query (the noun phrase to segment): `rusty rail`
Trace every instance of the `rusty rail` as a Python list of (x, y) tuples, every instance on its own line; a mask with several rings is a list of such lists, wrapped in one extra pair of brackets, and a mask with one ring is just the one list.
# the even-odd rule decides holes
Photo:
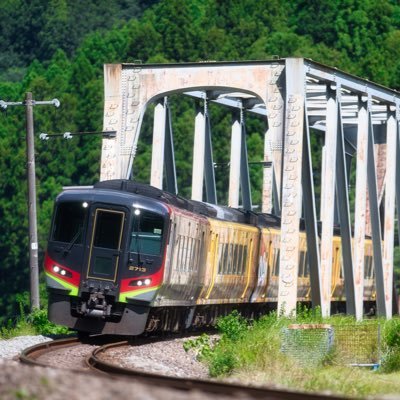
[(23, 350), (19, 358), (21, 362), (26, 364), (47, 367), (48, 365), (37, 360), (40, 356), (48, 352), (54, 351), (56, 349), (72, 346), (82, 342), (78, 338), (74, 337), (70, 338), (66, 338), (42, 343), (35, 345)]
[(128, 345), (128, 341), (121, 342), (104, 345), (94, 350), (86, 360), (87, 365), (93, 370), (112, 375), (136, 378), (142, 383), (149, 385), (154, 385), (177, 390), (189, 392), (194, 390), (202, 392), (206, 396), (215, 396), (220, 395), (237, 397), (240, 396), (250, 399), (273, 399), (298, 400), (302, 399), (313, 400), (321, 399), (330, 400), (342, 400), (345, 398), (332, 395), (300, 392), (286, 390), (274, 388), (247, 386), (236, 384), (219, 382), (212, 380), (204, 380), (188, 378), (180, 378), (146, 372), (138, 370), (124, 368), (101, 360), (100, 355), (111, 349)]

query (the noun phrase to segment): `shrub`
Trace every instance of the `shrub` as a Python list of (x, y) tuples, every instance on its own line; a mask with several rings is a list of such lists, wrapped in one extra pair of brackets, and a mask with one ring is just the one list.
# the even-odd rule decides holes
[(211, 339), (208, 334), (203, 334), (197, 338), (188, 340), (184, 342), (183, 346), (185, 351), (187, 352), (191, 350), (195, 352), (197, 358), (201, 361), (209, 359), (212, 351), (211, 346)]
[(212, 352), (211, 363), (210, 361), (209, 372), (210, 376), (215, 377), (222, 375), (226, 375), (231, 373), (237, 364), (237, 359), (231, 351), (224, 351), (224, 349), (220, 349), (213, 353)]
[(68, 333), (68, 328), (64, 327), (65, 326), (56, 325), (49, 321), (47, 314), (47, 310), (41, 309), (35, 309), (27, 318), (27, 320), (33, 327), (38, 334), (47, 335), (60, 335)]
[(232, 341), (236, 341), (243, 337), (243, 336), (248, 330), (248, 325), (246, 319), (242, 317), (238, 311), (234, 310), (232, 313), (227, 316), (218, 319), (217, 324), (217, 328), (222, 334), (224, 338)]
[(382, 358), (381, 371), (387, 373), (396, 371), (400, 370), (400, 318), (394, 318), (384, 323), (383, 340), (383, 349), (384, 353)]
[(48, 319), (47, 314), (47, 310), (43, 309), (35, 309), (29, 315), (26, 310), (29, 309), (29, 294), (26, 292), (17, 296), (17, 300), (18, 302), (20, 315), (13, 320), (9, 319), (4, 326), (0, 327), (0, 338), (10, 338), (25, 335), (63, 335), (69, 332), (68, 328), (51, 323)]
[(400, 319), (398, 318), (393, 318), (385, 323), (384, 328), (383, 337), (383, 341), (385, 345), (389, 348), (399, 348), (400, 350)]

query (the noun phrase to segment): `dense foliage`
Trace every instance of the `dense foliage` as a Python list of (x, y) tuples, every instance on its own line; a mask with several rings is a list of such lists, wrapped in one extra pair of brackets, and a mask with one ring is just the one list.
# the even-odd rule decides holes
[[(309, 0), (186, 0), (139, 1), (131, 0), (86, 1), (54, 0), (47, 2), (37, 0), (5, 0), (0, 3), (1, 32), (0, 53), (0, 99), (19, 102), (27, 91), (32, 91), (36, 100), (57, 98), (62, 102), (59, 110), (48, 107), (35, 107), (35, 132), (95, 131), (102, 129), (103, 63), (140, 61), (146, 62), (180, 62), (184, 61), (266, 59), (274, 55), (308, 57), (395, 88), (400, 88), (400, 60), (397, 55), (400, 42), (400, 6), (396, 0), (349, 0), (316, 2)], [(0, 115), (0, 224), (0, 318), (16, 314), (15, 295), (28, 289), (27, 222), (24, 109), (15, 107)], [(40, 251), (44, 250), (54, 196), (63, 185), (92, 184), (99, 176), (100, 137), (87, 136), (69, 140), (36, 141)], [(174, 117), (173, 128), (176, 136), (180, 191), (185, 195), (190, 184), (190, 171), (194, 108), (192, 103), (180, 100), (173, 110)], [(212, 117), (216, 140), (214, 158), (222, 167), (227, 161), (227, 149), (229, 116), (213, 108)], [(253, 119), (248, 124), (249, 155), (253, 161), (261, 160), (263, 141), (263, 122)], [(140, 156), (135, 166), (138, 177), (144, 176), (149, 162), (149, 137), (144, 130)], [(219, 195), (223, 201), (226, 175), (222, 168), (217, 174)], [(252, 173), (252, 182), (257, 189), (262, 173), (255, 169)]]

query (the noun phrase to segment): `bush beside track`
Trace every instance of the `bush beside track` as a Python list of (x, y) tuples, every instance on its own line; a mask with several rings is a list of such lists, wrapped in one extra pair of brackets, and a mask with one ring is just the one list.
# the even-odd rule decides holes
[[(275, 312), (256, 321), (247, 321), (236, 312), (218, 321), (218, 328), (221, 334), (220, 340), (216, 341), (205, 335), (185, 343), (185, 350), (197, 351), (199, 360), (207, 364), (211, 376), (260, 385), (283, 385), (292, 389), (316, 392), (329, 391), (333, 393), (348, 396), (357, 396), (380, 395), (400, 392), (400, 318), (395, 318), (389, 321), (376, 319), (357, 322), (352, 318), (340, 316), (323, 319), (319, 314), (308, 310), (299, 310), (297, 319), (277, 318)], [(375, 371), (370, 367), (355, 367), (349, 365), (344, 357), (345, 344), (339, 336), (332, 350), (319, 363), (302, 363), (281, 352), (282, 331), (294, 322), (301, 324), (329, 324), (338, 332), (349, 327), (354, 330), (352, 336), (371, 328), (376, 331), (380, 325), (380, 339), (379, 343), (365, 339), (359, 342), (357, 351), (368, 353), (379, 350), (380, 360), (380, 367)], [(304, 359), (307, 359), (308, 351), (304, 349)]]

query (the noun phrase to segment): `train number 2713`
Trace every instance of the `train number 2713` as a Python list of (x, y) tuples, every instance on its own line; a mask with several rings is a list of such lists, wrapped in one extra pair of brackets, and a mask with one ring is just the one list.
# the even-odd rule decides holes
[(146, 272), (147, 270), (148, 269), (144, 267), (134, 266), (129, 266), (129, 270), (131, 271), (140, 272)]

